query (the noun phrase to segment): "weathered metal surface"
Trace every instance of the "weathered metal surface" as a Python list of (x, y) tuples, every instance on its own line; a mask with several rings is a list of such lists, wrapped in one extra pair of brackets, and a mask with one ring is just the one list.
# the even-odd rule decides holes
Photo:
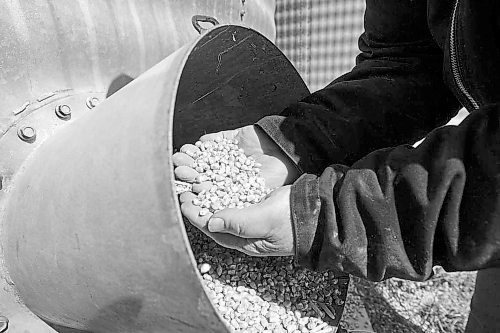
[[(91, 112), (86, 105), (86, 100), (90, 97), (97, 97), (104, 98), (104, 94), (89, 94), (71, 95), (62, 93), (40, 103), (37, 107), (36, 112), (32, 112), (21, 119), (8, 130), (0, 139), (0, 184), (0, 206), (2, 214), (0, 218), (0, 236), (4, 239), (8, 237), (4, 230), (4, 221), (3, 214), (6, 208), (6, 201), (9, 195), (15, 176), (21, 169), (22, 165), (32, 152), (40, 146), (45, 140), (51, 136), (62, 126), (70, 122), (76, 121), (86, 113)], [(9, 324), (8, 333), (46, 333), (55, 332), (35, 315), (25, 306), (16, 289), (14, 283), (10, 278), (3, 261), (3, 252), (6, 246), (0, 239), (0, 314), (9, 318)], [(18, 135), (18, 130), (25, 127), (33, 127), (36, 131), (37, 135), (34, 141), (30, 142), (21, 140)], [(69, 105), (72, 110), (70, 119), (62, 120), (56, 116), (55, 109), (60, 105)]]
[(273, 0), (150, 0), (146, 1), (130, 0), (24, 0), (0, 1), (0, 95), (2, 102), (0, 106), (0, 134), (4, 133), (18, 118), (33, 110), (33, 106), (26, 103), (60, 91), (89, 92), (105, 92), (113, 79), (122, 74), (136, 77), (171, 53), (197, 37), (198, 33), (192, 26), (191, 18), (195, 15), (205, 15), (214, 17), (221, 23), (234, 23), (251, 27), (261, 32), (271, 40), (275, 38)]
[(8, 319), (7, 329), (2, 332), (2, 325), (0, 322), (0, 332), (13, 333), (54, 333), (55, 331), (43, 322), (25, 306), (23, 305), (21, 300), (16, 297), (13, 285), (9, 285), (3, 278), (0, 282), (0, 313)]
[(290, 63), (276, 47), (260, 35), (250, 30), (235, 30), (230, 26), (217, 30), (219, 35), (195, 46), (189, 56), (188, 63), (194, 65), (185, 67), (180, 78), (176, 103), (176, 110), (173, 123), (174, 137), (174, 147), (179, 148), (182, 144), (195, 142), (201, 134), (238, 127), (255, 122), (263, 116), (280, 112), (286, 105), (303, 97), (308, 90), (299, 78)]
[[(35, 112), (28, 113), (0, 139), (0, 153), (10, 158), (0, 168), (6, 170), (1, 209), (3, 226), (0, 241), (11, 286), (15, 286), (20, 301), (36, 314), (56, 327), (102, 332), (222, 332), (227, 331), (205, 293), (201, 283), (182, 222), (175, 192), (173, 169), (170, 159), (175, 145), (191, 140), (206, 131), (214, 131), (251, 123), (264, 115), (275, 113), (309, 93), (299, 76), (283, 55), (268, 41), (256, 32), (237, 26), (220, 26), (199, 37), (196, 42), (180, 49), (92, 109), (87, 108), (88, 94), (56, 95), (37, 103), (46, 103)], [(32, 143), (19, 140), (17, 127), (30, 126), (36, 129), (36, 138)], [(60, 104), (71, 106), (71, 119), (63, 120), (53, 111)]]
[[(88, 97), (110, 95), (144, 71), (174, 51), (197, 37), (198, 33), (192, 26), (192, 15), (205, 15), (212, 16), (222, 23), (236, 23), (253, 27), (274, 41), (274, 0), (255, 0), (251, 1), (231, 0), (152, 0), (148, 1), (128, 0), (69, 1), (63, 0), (10, 0), (0, 2), (0, 127), (0, 206), (5, 207), (5, 200), (9, 193), (12, 181), (25, 159), (61, 126), (74, 121), (90, 110), (86, 105), (94, 102)], [(3, 245), (0, 241), (0, 314), (10, 318), (8, 333), (38, 333), (55, 332), (27, 309), (16, 293), (3, 262)], [(37, 132), (35, 137), (27, 138), (22, 127), (31, 127)], [(66, 108), (56, 111), (57, 107), (66, 104), (71, 107), (71, 115), (65, 114)], [(3, 221), (0, 221), (0, 235), (5, 238), (3, 231)]]

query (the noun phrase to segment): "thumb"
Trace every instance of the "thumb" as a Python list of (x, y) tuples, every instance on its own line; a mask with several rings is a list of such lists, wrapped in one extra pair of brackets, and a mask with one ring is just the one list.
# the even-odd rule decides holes
[(229, 233), (244, 238), (260, 238), (265, 236), (266, 232), (259, 226), (262, 219), (262, 213), (259, 209), (255, 209), (256, 205), (240, 209), (231, 208), (222, 210), (214, 214), (210, 219), (207, 226), (210, 232)]

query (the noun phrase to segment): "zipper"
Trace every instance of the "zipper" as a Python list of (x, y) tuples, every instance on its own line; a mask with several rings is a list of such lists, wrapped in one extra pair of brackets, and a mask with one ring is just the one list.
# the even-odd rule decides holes
[(454, 8), (452, 15), (451, 27), (450, 32), (450, 59), (452, 70), (453, 77), (456, 84), (459, 90), (467, 99), (470, 103), (474, 109), (479, 109), (479, 104), (473, 97), (469, 91), (466, 88), (462, 80), (460, 73), (458, 60), (457, 55), (457, 49), (455, 40), (456, 36), (456, 19), (459, 0), (456, 0)]

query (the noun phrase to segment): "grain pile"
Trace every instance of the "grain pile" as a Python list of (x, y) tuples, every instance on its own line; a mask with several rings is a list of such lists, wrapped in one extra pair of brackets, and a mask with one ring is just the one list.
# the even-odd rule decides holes
[(351, 319), (357, 313), (360, 306), (364, 306), (368, 312), (374, 331), (381, 333), (399, 332), (404, 333), (460, 333), (464, 331), (470, 309), (469, 305), (474, 289), (476, 272), (447, 273), (437, 267), (435, 276), (426, 282), (405, 281), (400, 279), (390, 279), (383, 282), (376, 283), (353, 277), (351, 279), (341, 326), (348, 328), (356, 328), (357, 321)]
[(200, 175), (196, 182), (201, 183), (211, 182), (208, 189), (201, 191), (192, 203), (201, 207), (200, 214), (201, 216), (218, 211), (225, 208), (243, 208), (261, 201), (272, 190), (265, 187), (265, 182), (263, 178), (259, 176), (261, 165), (252, 158), (246, 156), (243, 150), (239, 148), (237, 140), (218, 139), (215, 141), (210, 141), (198, 142), (185, 151), (194, 161), (192, 168), (196, 170)]
[(209, 295), (221, 315), (235, 332), (274, 332), (298, 332), (330, 333), (335, 332), (342, 311), (347, 289), (347, 278), (335, 278), (331, 272), (317, 273), (302, 269), (294, 268), (291, 257), (250, 257), (236, 251), (223, 248), (186, 222), (186, 227), (194, 255), (198, 263), (198, 267)]
[[(239, 252), (220, 247), (186, 221), (186, 228), (193, 252), (209, 296), (223, 318), (234, 332), (246, 332), (329, 333), (336, 332), (347, 290), (347, 278), (336, 278), (332, 272), (316, 272), (295, 268), (291, 257), (249, 257)], [(194, 159), (193, 168), (200, 173), (199, 183), (212, 182), (210, 188), (199, 193), (193, 203), (201, 208), (200, 215), (205, 215), (228, 207), (241, 208), (257, 203), (272, 191), (265, 187), (264, 180), (259, 176), (260, 165), (238, 148), (238, 141), (221, 139), (216, 141), (197, 142), (187, 153)], [(178, 184), (178, 192), (189, 190), (189, 186)]]

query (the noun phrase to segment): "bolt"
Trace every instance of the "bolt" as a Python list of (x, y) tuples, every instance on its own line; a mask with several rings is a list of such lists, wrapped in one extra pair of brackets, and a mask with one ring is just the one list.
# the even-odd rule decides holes
[(29, 143), (33, 142), (36, 138), (36, 132), (34, 128), (29, 126), (23, 126), (25, 127), (21, 127), (18, 131), (18, 137), (22, 140)]
[(57, 105), (55, 109), (55, 112), (57, 116), (61, 119), (65, 119), (63, 120), (70, 119), (71, 117), (71, 109), (68, 105), (62, 104), (64, 105)]
[(8, 328), (8, 324), (9, 322), (8, 318), (4, 316), (0, 316), (0, 333), (6, 332)]
[(86, 99), (86, 104), (89, 109), (91, 109), (95, 107), (99, 104), (99, 98), (95, 97), (90, 97)]

